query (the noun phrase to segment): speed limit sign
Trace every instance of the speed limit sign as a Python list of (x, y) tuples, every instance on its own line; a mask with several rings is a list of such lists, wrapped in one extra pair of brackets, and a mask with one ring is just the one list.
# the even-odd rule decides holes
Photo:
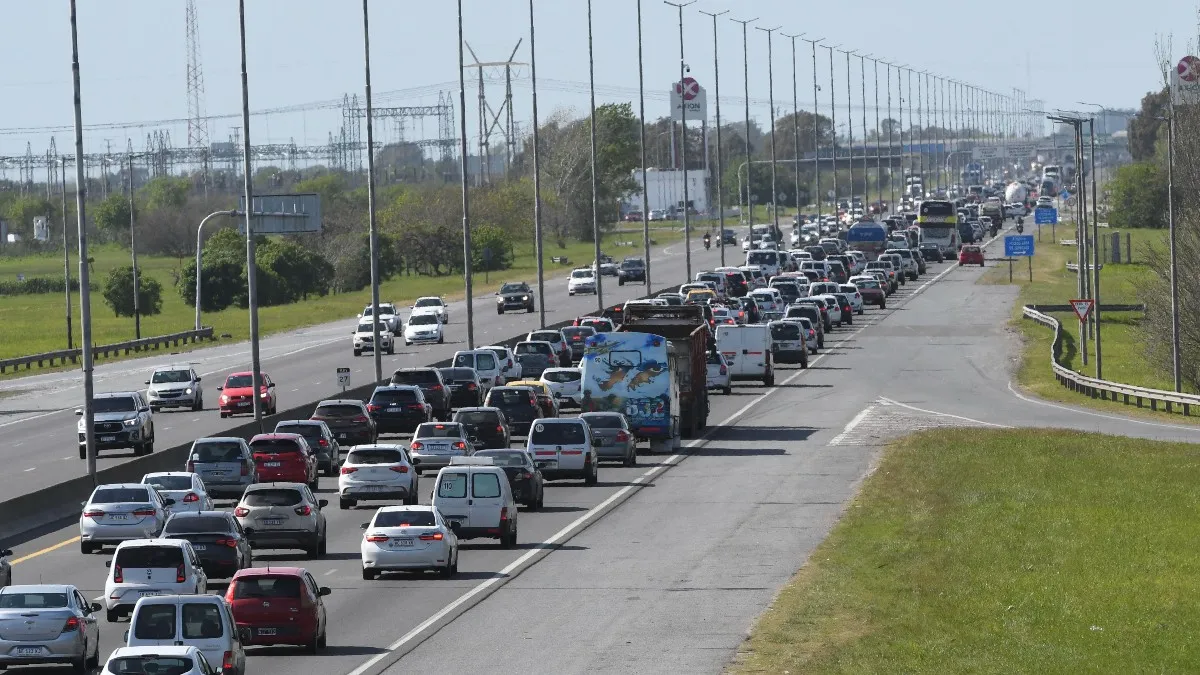
[(337, 385), (342, 388), (343, 392), (349, 388), (351, 380), (350, 371), (350, 367), (338, 367), (336, 370)]

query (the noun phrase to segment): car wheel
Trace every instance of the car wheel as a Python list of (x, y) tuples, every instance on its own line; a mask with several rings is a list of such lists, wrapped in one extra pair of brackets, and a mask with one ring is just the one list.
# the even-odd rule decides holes
[(344, 510), (353, 509), (356, 505), (356, 501), (351, 499), (347, 499), (339, 498), (339, 509)]
[(497, 309), (497, 313), (498, 315), (502, 315), (504, 314), (504, 310), (502, 307), (498, 307)]
[[(531, 304), (527, 309), (527, 313), (533, 313), (535, 310), (535, 306)], [(457, 566), (457, 559), (455, 565)]]
[(404, 340), (404, 344), (407, 348), (407, 346), (411, 346), (411, 342), (407, 339)]
[(444, 566), (439, 569), (439, 576), (443, 578), (450, 578), (454, 575), (453, 552), (450, 553)]
[(722, 392), (725, 395), (731, 395), (732, 391), (732, 387), (727, 385), (727, 386), (723, 387)]
[(92, 553), (94, 549), (93, 544), (81, 540), (80, 544), (81, 554), (88, 555)]
[(378, 575), (378, 571), (370, 569), (364, 567), (362, 570), (362, 579), (369, 581), (376, 579)]
[(456, 548), (453, 553), (452, 567), (451, 567), (453, 575), (458, 573), (459, 554), (457, 548)]
[(775, 385), (775, 380), (773, 371), (769, 371), (763, 379), (763, 385), (767, 387), (771, 387)]
[(306, 555), (310, 559), (318, 558), (321, 554), (321, 542), (317, 540), (305, 548)]
[(585, 485), (594, 486), (598, 481), (598, 469), (599, 459), (593, 462), (591, 472), (584, 478)]
[(395, 350), (394, 345), (388, 347), (387, 352), (388, 355), (393, 355), (395, 354)]
[(114, 623), (118, 622), (120, 617), (119, 613), (115, 610), (110, 609), (106, 611), (106, 618), (109, 623)]
[(220, 412), (219, 415), (220, 418), (223, 419), (228, 417), (228, 413), (224, 412)]
[(438, 344), (444, 344), (444, 337), (440, 335), (439, 334), (438, 340)]
[(79, 457), (81, 460), (86, 459), (86, 446), (81, 446), (79, 449)]
[(806, 356), (801, 362), (801, 369), (808, 369), (809, 367), (809, 362), (806, 354)]
[(637, 459), (636, 448), (631, 448), (629, 453), (624, 462), (624, 466), (629, 467), (637, 466)]
[(354, 351), (353, 349), (353, 354), (355, 357), (359, 357), (362, 355), (362, 351), (357, 349), (355, 349)]
[(515, 528), (510, 528), (508, 532), (503, 533), (500, 538), (500, 544), (502, 548), (509, 549), (513, 548), (516, 543), (516, 533)]

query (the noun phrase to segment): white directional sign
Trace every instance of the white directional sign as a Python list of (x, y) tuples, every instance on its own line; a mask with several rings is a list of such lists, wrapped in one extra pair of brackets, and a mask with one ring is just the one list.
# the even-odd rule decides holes
[(686, 121), (702, 122), (707, 120), (707, 101), (705, 89), (693, 78), (687, 77), (682, 82), (682, 88), (680, 82), (676, 82), (671, 86), (670, 99), (672, 111), (672, 120), (682, 122), (686, 105)]

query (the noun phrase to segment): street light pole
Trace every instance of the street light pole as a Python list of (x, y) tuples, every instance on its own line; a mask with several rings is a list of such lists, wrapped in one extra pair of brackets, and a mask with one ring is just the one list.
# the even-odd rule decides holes
[(833, 214), (836, 220), (838, 217), (838, 212), (839, 182), (837, 171), (837, 141), (836, 106), (834, 74), (834, 57), (833, 53), (840, 45), (825, 47), (829, 50), (830, 60), (830, 90), (831, 112), (831, 123), (833, 144), (832, 163), (833, 187)]
[[(1101, 319), (1100, 298), (1100, 265), (1098, 223), (1098, 211), (1096, 201), (1095, 152), (1095, 135), (1094, 131), (1095, 117), (1088, 118), (1090, 141), (1090, 168), (1092, 188), (1092, 256), (1093, 274), (1092, 297), (1095, 302), (1091, 312), (1094, 317), (1095, 333), (1096, 367), (1096, 379), (1102, 379)], [(1087, 187), (1081, 186), (1081, 191), (1085, 191)]]
[[(639, 95), (639, 109), (640, 121), (639, 130), (640, 152), (640, 162), (642, 177), (642, 207), (641, 212), (644, 241), (645, 271), (645, 284), (647, 296), (652, 292), (649, 227), (648, 222), (648, 187), (645, 130), (646, 126), (645, 107), (643, 42), (642, 15), (642, 0), (637, 0), (638, 65)], [(542, 325), (543, 329), (545, 325), (543, 317)], [(724, 254), (722, 250), (722, 263)]]
[[(592, 0), (587, 0), (588, 51), (589, 65), (590, 112), (589, 119), (591, 182), (591, 200), (595, 263), (593, 272), (595, 282), (598, 313), (602, 313), (604, 308), (603, 295), (603, 284), (601, 270), (601, 243), (598, 208), (597, 135), (594, 72), (594, 58), (592, 12)], [(689, 272), (690, 278), (690, 250), (688, 250)], [(686, 200), (686, 171), (685, 173), (685, 202)], [(685, 219), (685, 237), (688, 224)]]
[[(533, 156), (534, 208), (535, 249), (537, 263), (539, 327), (544, 329), (546, 325), (545, 300), (544, 260), (540, 184), (540, 144), (536, 68), (535, 22), (534, 0), (529, 0), (529, 17), (533, 128), (532, 147)], [(643, 120), (639, 128), (642, 140), (643, 182), (645, 178), (644, 111)], [(639, 83), (640, 81), (641, 37), (640, 16), (640, 0), (638, 0), (639, 54)], [(649, 257), (648, 252), (649, 240), (647, 235), (646, 239), (647, 253), (646, 257), (647, 279), (649, 278)], [(643, 188), (643, 227), (646, 228), (645, 199), (645, 191)]]
[(883, 212), (882, 169), (882, 157), (881, 153), (882, 137), (879, 114), (878, 67), (879, 59), (872, 59), (874, 71), (874, 83), (873, 90), (875, 101), (876, 141), (876, 171), (877, 191), (879, 203), (879, 211), (882, 219)]
[(196, 251), (195, 258), (195, 316), (194, 329), (198, 331), (202, 328), (201, 319), (201, 308), (202, 292), (201, 288), (202, 266), (202, 233), (204, 225), (212, 218), (219, 215), (234, 216), (238, 215), (237, 210), (227, 210), (214, 212), (206, 216), (201, 221), (197, 229)]
[(60, 189), (63, 223), (63, 248), (65, 311), (67, 338), (67, 350), (73, 349), (72, 317), (71, 307), (70, 266), (69, 245), (67, 227), (67, 205), (65, 175), (66, 167), (66, 157), (62, 156), (58, 159), (61, 163)]
[[(474, 349), (471, 234), (469, 212), (468, 167), (468, 142), (466, 128), (467, 115), (465, 89), (465, 69), (462, 0), (457, 0), (458, 56), (459, 66), (460, 146), (460, 183), (462, 207), (462, 221), (464, 248), (464, 276), (465, 282), (468, 349)], [(480, 155), (482, 173), (484, 156)]]
[(249, 110), (245, 20), (245, 0), (239, 0), (239, 24), (243, 136), (244, 194), (245, 205), (246, 257), (253, 391), (252, 396), (254, 417), (261, 433), (263, 429), (262, 420), (263, 416), (261, 366), (260, 354), (257, 287), (256, 243), (253, 225), (253, 195), (251, 151), (250, 114)]
[(887, 109), (887, 118), (889, 125), (888, 145), (889, 149), (888, 163), (890, 210), (897, 209), (895, 186), (895, 178), (893, 166), (893, 160), (895, 153), (893, 137), (893, 132), (896, 125), (895, 120), (891, 117), (892, 109), (892, 101), (890, 71), (893, 65), (888, 62), (884, 62), (886, 67), (885, 69)]
[[(363, 0), (363, 21), (366, 119), (369, 239), (373, 340), (373, 357), (376, 383), (383, 381), (382, 358), (379, 318), (380, 289), (379, 242), (377, 225), (374, 162), (372, 87), (371, 83), (368, 0)], [(471, 300), (468, 296), (468, 307)]]
[(678, 14), (679, 42), (679, 84), (681, 132), (680, 136), (682, 177), (683, 181), (683, 215), (684, 225), (686, 281), (692, 281), (692, 269), (690, 235), (690, 213), (691, 207), (688, 180), (688, 168), (687, 107), (687, 89), (685, 83), (685, 72), (687, 68), (684, 58), (684, 39), (682, 9), (687, 6), (693, 4), (697, 0), (692, 0), (682, 3), (676, 3), (664, 0), (664, 3), (677, 8)]
[(817, 209), (817, 216), (819, 221), (821, 216), (821, 209), (820, 204), (823, 198), (820, 182), (820, 144), (819, 121), (819, 110), (817, 76), (816, 45), (825, 38), (820, 38), (813, 40), (803, 40), (811, 44), (812, 71), (813, 75), (812, 79), (814, 99), (813, 114), (813, 129), (814, 169), (814, 199)]
[(868, 55), (865, 56), (860, 54), (860, 81), (862, 113), (863, 159), (863, 170), (864, 190), (863, 194), (864, 208), (864, 214), (868, 214), (870, 210), (869, 189), (869, 175), (867, 141), (867, 120), (865, 82), (865, 61)]
[(133, 307), (135, 322), (135, 339), (141, 339), (140, 322), (140, 289), (137, 259), (136, 234), (136, 213), (134, 197), (133, 174), (133, 157), (131, 153), (127, 158), (128, 162), (128, 182), (129, 190), (128, 205), (130, 213), (130, 233), (132, 268), (133, 294)]
[(1174, 134), (1173, 127), (1175, 115), (1173, 102), (1169, 107), (1166, 119), (1168, 136), (1168, 185), (1168, 211), (1170, 274), (1170, 294), (1172, 333), (1172, 356), (1174, 388), (1176, 392), (1182, 392), (1180, 333), (1178, 277), (1175, 213), (1173, 196)]
[(766, 33), (768, 40), (768, 68), (769, 90), (769, 108), (771, 162), (771, 207), (773, 218), (773, 235), (779, 237), (778, 199), (776, 153), (775, 113), (773, 94), (773, 32), (781, 28), (777, 26), (772, 28), (755, 28)]
[(747, 25), (758, 20), (757, 17), (750, 20), (730, 19), (742, 25), (743, 43), (744, 83), (744, 99), (745, 103), (744, 118), (745, 161), (747, 166), (745, 201), (748, 213), (747, 218), (747, 224), (753, 228), (752, 173), (750, 130), (750, 113), (749, 90)]
[(798, 118), (798, 86), (795, 41), (797, 37), (802, 37), (804, 33), (793, 35), (784, 33), (783, 35), (791, 40), (793, 82), (793, 106), (794, 162), (795, 202), (798, 224), (801, 211), (800, 190), (800, 157), (801, 153)]
[(850, 185), (848, 199), (850, 208), (847, 213), (852, 213), (853, 200), (855, 189), (854, 175), (853, 140), (853, 122), (851, 96), (851, 84), (850, 61), (850, 56), (857, 53), (853, 50), (839, 50), (846, 55), (847, 108), (848, 146), (849, 181)]
[(719, 49), (717, 25), (717, 17), (726, 14), (728, 10), (712, 13), (701, 11), (702, 14), (709, 16), (713, 19), (713, 53), (716, 105), (715, 109), (716, 143), (716, 179), (709, 178), (716, 187), (716, 197), (719, 220), (718, 243), (721, 266), (726, 266), (725, 245), (725, 219), (722, 192), (723, 164), (722, 139), (720, 105), (719, 55)]

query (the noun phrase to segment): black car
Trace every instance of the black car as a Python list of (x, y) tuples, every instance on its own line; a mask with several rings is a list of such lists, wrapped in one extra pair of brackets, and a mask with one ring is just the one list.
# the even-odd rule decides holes
[(376, 387), (367, 405), (368, 412), (376, 422), (377, 434), (413, 433), (420, 424), (433, 421), (432, 407), (426, 402), (423, 391), (418, 385), (389, 385)]
[(329, 426), (323, 420), (285, 420), (277, 423), (273, 433), (289, 433), (304, 436), (309, 445), (316, 455), (319, 471), (323, 471), (329, 476), (336, 475), (341, 462), (341, 448)]
[(785, 317), (796, 315), (804, 316), (810, 319), (818, 329), (818, 345), (823, 348), (824, 335), (832, 330), (832, 324), (828, 314), (828, 309), (822, 301), (816, 298), (802, 298), (786, 310)]
[(531, 388), (502, 386), (492, 388), (489, 392), (485, 401), (485, 406), (498, 409), (503, 412), (509, 423), (511, 434), (523, 436), (528, 435), (531, 424), (534, 420), (542, 417), (542, 411), (535, 392)]
[(810, 253), (812, 260), (817, 261), (825, 260), (827, 256), (827, 252), (823, 247), (816, 245), (811, 245), (804, 248), (804, 250)]
[(845, 268), (841, 262), (836, 260), (828, 260), (827, 262), (829, 266), (830, 274), (829, 273), (830, 280), (840, 284), (841, 283), (848, 283), (849, 275), (847, 268)]
[(919, 250), (924, 259), (930, 262), (935, 262), (939, 263), (943, 262), (943, 257), (939, 246), (935, 244), (921, 244)]
[(503, 468), (509, 480), (514, 500), (533, 510), (541, 508), (544, 502), (544, 481), (540, 471), (527, 451), (522, 449), (512, 449), (508, 450), (487, 450), (476, 453), (476, 457), (491, 457), (494, 465)]
[(163, 538), (184, 539), (191, 542), (206, 575), (211, 578), (232, 578), (236, 572), (253, 566), (253, 556), (251, 546), (240, 524), (232, 514), (224, 511), (175, 512), (167, 521), (161, 534)]
[(586, 341), (586, 338), (596, 334), (595, 329), (589, 326), (584, 326), (580, 327), (565, 327), (560, 330), (566, 339), (571, 352), (571, 357), (573, 362), (578, 362), (582, 360)]
[(349, 446), (376, 443), (378, 436), (375, 423), (363, 402), (355, 399), (334, 399), (319, 402), (310, 419), (325, 422), (336, 440)]
[(516, 310), (523, 310), (531, 314), (535, 309), (534, 296), (528, 284), (524, 282), (504, 283), (497, 293), (497, 313), (503, 315), (505, 311)]
[(737, 245), (738, 243), (737, 235), (734, 229), (723, 229), (720, 245)]
[(525, 353), (517, 353), (516, 358), (522, 369), (522, 374), (523, 378), (538, 379), (547, 368), (557, 367), (557, 361), (548, 355), (540, 353), (527, 352)]
[(482, 404), (483, 396), (483, 389), (477, 373), (474, 368), (458, 367), (439, 368), (444, 381), (451, 391), (451, 407), (458, 408), (478, 406)]
[(634, 257), (628, 257), (623, 260), (618, 271), (618, 284), (622, 285), (627, 282), (644, 282), (646, 277), (646, 267), (645, 262), (642, 258)]
[(461, 424), (463, 428), (467, 430), (468, 436), (476, 450), (502, 448), (508, 448), (511, 444), (511, 431), (507, 417), (499, 408), (478, 406), (459, 409), (451, 421)]
[(756, 324), (760, 322), (761, 318), (757, 303), (751, 297), (743, 297), (735, 299), (739, 309), (745, 313), (744, 324)]
[(451, 393), (442, 378), (439, 369), (431, 367), (417, 367), (415, 368), (402, 368), (395, 371), (392, 376), (390, 383), (394, 385), (414, 385), (420, 387), (426, 400), (432, 407), (434, 419), (446, 421), (450, 419), (452, 410), (450, 399)]

